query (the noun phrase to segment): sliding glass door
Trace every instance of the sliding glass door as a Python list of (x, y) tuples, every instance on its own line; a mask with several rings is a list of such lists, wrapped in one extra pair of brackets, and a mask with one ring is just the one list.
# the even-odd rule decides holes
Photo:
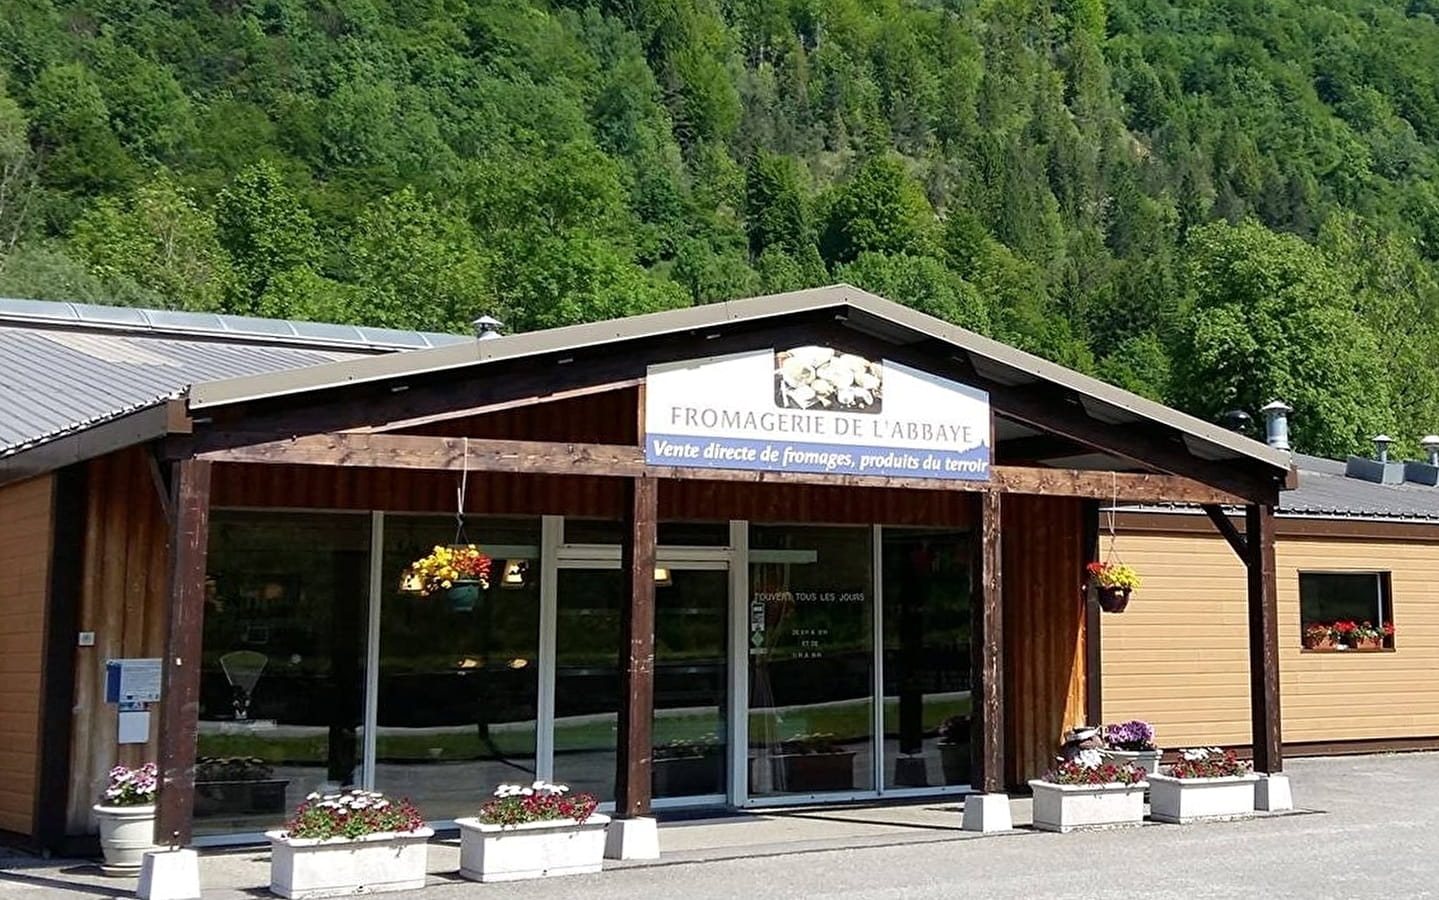
[(874, 730), (872, 529), (804, 526), (755, 526), (749, 531), (750, 589), (748, 608), (749, 740), (749, 797), (760, 798), (791, 795), (846, 794), (874, 791)]

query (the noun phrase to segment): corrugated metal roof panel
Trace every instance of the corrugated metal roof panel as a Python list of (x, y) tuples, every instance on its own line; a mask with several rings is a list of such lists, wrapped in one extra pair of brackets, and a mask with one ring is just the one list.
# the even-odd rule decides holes
[(172, 339), (141, 333), (0, 326), (0, 457), (65, 433), (113, 418), (179, 395), (193, 382), (252, 375), (355, 358), (356, 352), (250, 343)]
[(234, 339), (258, 338), (298, 345), (318, 345), (328, 347), (347, 345), (370, 351), (427, 348), (473, 342), (474, 337), (467, 335), (398, 330), (295, 320), (271, 319), (200, 312), (132, 308), (61, 302), (0, 298), (0, 323), (24, 323), (44, 325), (69, 325), (89, 331), (106, 330), (149, 332), (163, 335)]

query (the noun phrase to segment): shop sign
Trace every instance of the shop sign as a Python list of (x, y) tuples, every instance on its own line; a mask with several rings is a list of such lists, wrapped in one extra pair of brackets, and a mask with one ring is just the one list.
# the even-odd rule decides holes
[(646, 461), (653, 465), (971, 480), (988, 480), (990, 462), (990, 407), (987, 393), (886, 359), (872, 360), (831, 347), (807, 346), (720, 356), (648, 367), (645, 420)]

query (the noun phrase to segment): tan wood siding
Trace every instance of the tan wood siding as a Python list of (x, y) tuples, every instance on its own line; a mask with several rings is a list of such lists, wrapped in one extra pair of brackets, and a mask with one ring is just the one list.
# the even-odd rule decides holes
[[(1434, 737), (1439, 734), (1439, 570), (1439, 533), (1432, 542), (1287, 535), (1281, 530), (1276, 544), (1283, 740), (1287, 743)], [(1145, 532), (1121, 533), (1116, 546), (1124, 561), (1138, 568), (1145, 583), (1124, 614), (1102, 617), (1103, 706), (1106, 721), (1140, 717), (1155, 724), (1162, 745), (1250, 744), (1245, 572), (1238, 558), (1218, 535)], [(1397, 649), (1391, 653), (1306, 653), (1300, 648), (1299, 571), (1391, 571)]]
[(32, 834), (38, 776), (42, 664), (49, 579), (50, 548), (53, 531), (53, 480), (45, 475), (0, 489), (0, 585), (0, 736), (0, 829), (26, 835)]
[(1085, 613), (1081, 589), (1084, 560), (1082, 500), (1013, 495), (1002, 498), (1004, 630), (1005, 640), (1006, 779), (1011, 783), (1022, 783), (1048, 769), (1064, 731), (1083, 721), (1085, 706)]
[(118, 745), (117, 740), (117, 709), (103, 699), (104, 664), (109, 659), (158, 657), (163, 655), (166, 624), (167, 525), (145, 448), (133, 448), (89, 462), (84, 560), (78, 628), (96, 633), (95, 645), (77, 651), (70, 786), (66, 828), (73, 834), (94, 831), (90, 808), (103, 788), (108, 770), (116, 764), (137, 765), (157, 759), (158, 707), (151, 709), (151, 734), (148, 744)]

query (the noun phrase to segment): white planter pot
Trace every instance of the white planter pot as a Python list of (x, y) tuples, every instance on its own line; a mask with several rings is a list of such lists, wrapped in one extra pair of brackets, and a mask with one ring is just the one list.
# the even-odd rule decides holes
[(1242, 776), (1180, 779), (1161, 774), (1150, 776), (1151, 820), (1185, 825), (1192, 821), (1237, 818), (1253, 815), (1255, 808), (1255, 786), (1259, 779), (1258, 775), (1252, 773)]
[(461, 832), (460, 875), (465, 878), (483, 882), (509, 881), (561, 875), (601, 872), (608, 816), (593, 814), (582, 824), (570, 819), (505, 826), (481, 823), (475, 818), (462, 818), (455, 821)]
[(266, 832), (271, 844), (271, 892), (281, 897), (303, 900), (423, 888), (425, 882), (428, 839), (434, 835), (433, 829), (423, 828), (414, 832), (371, 835), (356, 839), (291, 839), (280, 831)]
[(1114, 783), (1098, 785), (1062, 785), (1040, 780), (1030, 780), (1029, 784), (1033, 791), (1033, 821), (1036, 828), (1047, 831), (1068, 832), (1076, 829), (1109, 827), (1141, 824), (1143, 818), (1144, 794), (1148, 784), (1143, 781), (1133, 784)]
[(1101, 749), (1100, 753), (1106, 760), (1118, 764), (1128, 763), (1137, 766), (1152, 775), (1158, 773), (1160, 760), (1162, 754), (1162, 750), (1132, 751), (1109, 749)]
[(139, 875), (145, 852), (156, 848), (154, 841), (154, 823), (157, 809), (154, 805), (136, 806), (117, 806), (95, 805), (93, 809), (98, 825), (100, 841), (104, 858), (103, 872), (110, 875)]

